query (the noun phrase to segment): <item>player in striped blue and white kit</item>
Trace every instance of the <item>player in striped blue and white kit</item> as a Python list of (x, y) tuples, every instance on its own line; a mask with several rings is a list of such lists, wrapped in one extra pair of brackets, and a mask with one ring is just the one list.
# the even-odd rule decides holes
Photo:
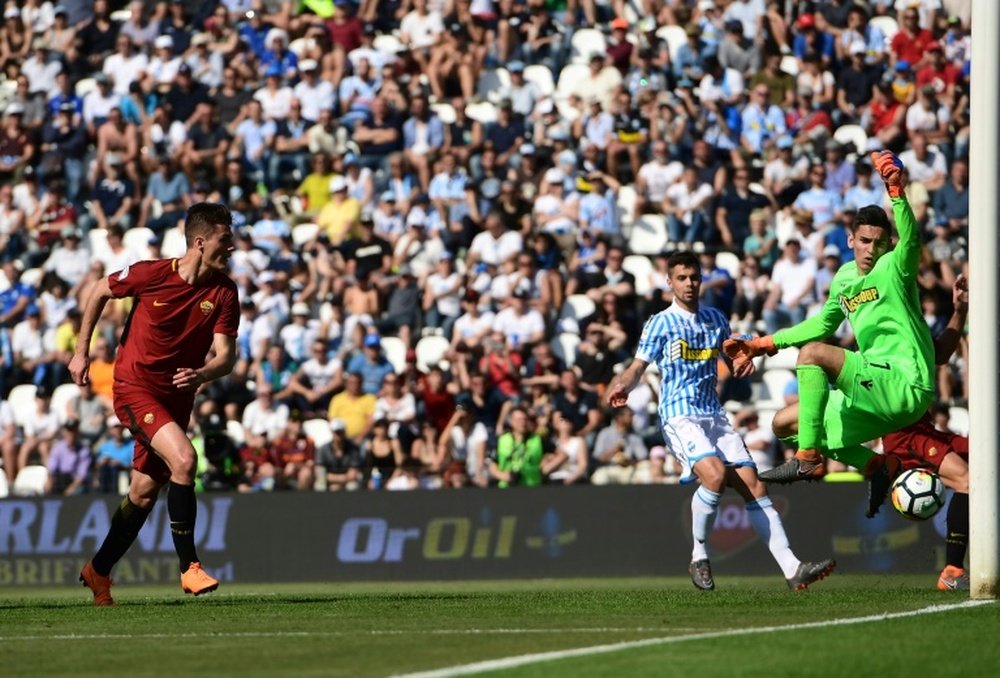
[[(704, 590), (715, 589), (706, 546), (722, 494), (728, 484), (745, 499), (750, 521), (756, 533), (765, 542), (781, 568), (790, 588), (797, 590), (827, 576), (835, 566), (835, 561), (802, 562), (792, 552), (780, 518), (767, 495), (766, 485), (758, 479), (756, 467), (740, 436), (732, 427), (717, 394), (717, 364), (723, 341), (730, 337), (729, 320), (717, 309), (700, 306), (701, 269), (697, 256), (688, 252), (672, 254), (668, 261), (668, 276), (674, 296), (673, 304), (647, 321), (641, 335), (635, 357), (626, 370), (608, 385), (606, 400), (614, 408), (625, 406), (629, 392), (635, 387), (649, 364), (656, 363), (661, 373), (659, 414), (662, 432), (668, 447), (682, 465), (681, 483), (697, 480), (701, 482), (692, 499), (693, 553), (689, 570), (695, 586)], [(748, 376), (753, 370), (752, 362), (737, 376)]]

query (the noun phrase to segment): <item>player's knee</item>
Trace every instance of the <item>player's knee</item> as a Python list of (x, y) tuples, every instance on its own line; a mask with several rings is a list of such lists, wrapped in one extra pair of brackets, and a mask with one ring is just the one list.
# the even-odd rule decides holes
[(196, 454), (192, 451), (182, 453), (177, 456), (171, 466), (171, 477), (175, 479), (180, 478), (187, 482), (193, 481), (197, 466), (197, 459)]
[(720, 493), (724, 490), (726, 478), (725, 468), (721, 464), (707, 466), (698, 470), (697, 474), (700, 482), (707, 489)]
[(817, 342), (811, 342), (801, 347), (797, 359), (797, 365), (816, 365), (822, 363), (823, 353), (825, 348), (824, 344)]

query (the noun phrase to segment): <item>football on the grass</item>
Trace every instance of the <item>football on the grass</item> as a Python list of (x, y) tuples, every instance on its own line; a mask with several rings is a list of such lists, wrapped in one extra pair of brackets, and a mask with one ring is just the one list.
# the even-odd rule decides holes
[(891, 491), (891, 500), (895, 509), (906, 518), (919, 521), (926, 520), (934, 516), (944, 504), (945, 496), (945, 487), (939, 476), (927, 470), (921, 469), (910, 469), (899, 475), (893, 483)]

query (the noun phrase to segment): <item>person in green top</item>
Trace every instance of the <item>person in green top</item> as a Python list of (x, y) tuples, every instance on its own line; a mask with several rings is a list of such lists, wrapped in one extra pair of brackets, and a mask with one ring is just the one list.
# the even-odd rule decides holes
[[(800, 347), (796, 370), (801, 401), (778, 412), (772, 421), (776, 435), (786, 439), (798, 438), (798, 451), (791, 460), (759, 476), (765, 481), (780, 483), (820, 479), (826, 472), (824, 454), (862, 470), (869, 483), (868, 517), (872, 517), (883, 503), (898, 467), (897, 459), (876, 454), (861, 444), (916, 422), (934, 400), (935, 351), (931, 335), (923, 316), (916, 279), (921, 249), (919, 228), (903, 192), (902, 165), (894, 154), (885, 151), (870, 156), (888, 190), (899, 235), (897, 246), (890, 250), (891, 225), (883, 208), (873, 205), (859, 209), (849, 239), (856, 260), (842, 265), (832, 280), (829, 298), (819, 314), (771, 336), (749, 339), (736, 337), (726, 341), (724, 349), (733, 360), (736, 375), (747, 373), (751, 358), (792, 346)], [(832, 334), (846, 317), (856, 336), (857, 352), (819, 342)]]
[(529, 416), (525, 409), (519, 406), (511, 409), (509, 416), (510, 431), (500, 436), (497, 442), (496, 458), (490, 460), (489, 469), (490, 475), (498, 481), (498, 486), (502, 488), (514, 485), (529, 486), (538, 486), (542, 484), (541, 464), (543, 453), (542, 439), (529, 428)]

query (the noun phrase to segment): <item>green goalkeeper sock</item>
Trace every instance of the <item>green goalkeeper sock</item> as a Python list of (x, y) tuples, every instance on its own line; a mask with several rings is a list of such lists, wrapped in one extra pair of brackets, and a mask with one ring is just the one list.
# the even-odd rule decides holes
[(859, 444), (855, 444), (844, 448), (826, 450), (824, 455), (856, 468), (860, 471), (864, 470), (868, 460), (875, 454), (871, 449)]
[(801, 449), (820, 450), (823, 434), (822, 427), (824, 414), (829, 395), (829, 381), (825, 372), (821, 367), (814, 365), (801, 365), (796, 368), (799, 391), (799, 420), (798, 435)]

